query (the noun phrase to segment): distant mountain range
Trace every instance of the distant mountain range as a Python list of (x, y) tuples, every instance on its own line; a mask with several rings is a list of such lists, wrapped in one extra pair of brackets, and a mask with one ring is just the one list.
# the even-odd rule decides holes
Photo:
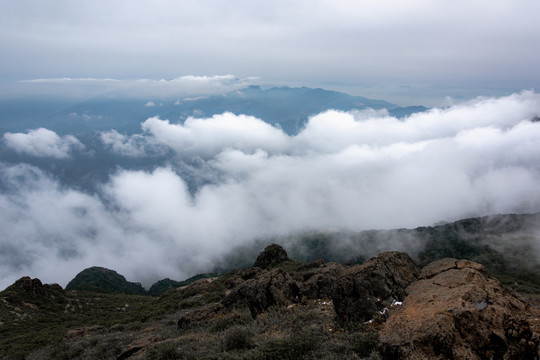
[(207, 117), (225, 112), (255, 116), (272, 125), (280, 127), (289, 135), (293, 135), (303, 128), (310, 116), (329, 109), (346, 111), (356, 109), (386, 109), (391, 116), (402, 117), (428, 109), (422, 106), (400, 107), (387, 101), (370, 99), (329, 90), (308, 88), (274, 87), (263, 89), (257, 85), (222, 95), (156, 99), (136, 99), (101, 97), (78, 103), (69, 103), (64, 100), (52, 100), (20, 99), (13, 101), (0, 101), (0, 132), (19, 132), (38, 127), (45, 127), (60, 134), (78, 134), (101, 130), (115, 129), (120, 132), (131, 133), (140, 132), (140, 123), (150, 117), (155, 116), (175, 122), (182, 122), (190, 116)]

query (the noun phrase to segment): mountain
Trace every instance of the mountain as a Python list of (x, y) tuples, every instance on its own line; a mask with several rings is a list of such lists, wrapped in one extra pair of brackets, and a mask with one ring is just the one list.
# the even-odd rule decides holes
[(77, 274), (76, 277), (67, 284), (66, 290), (80, 290), (91, 291), (101, 293), (121, 293), (137, 295), (143, 295), (147, 293), (140, 283), (128, 282), (125, 277), (112, 270), (101, 267), (92, 267), (84, 270)]
[(0, 129), (12, 132), (20, 132), (39, 127), (45, 127), (60, 134), (74, 134), (79, 135), (96, 131), (114, 129), (122, 133), (136, 133), (141, 131), (140, 124), (148, 118), (154, 116), (181, 123), (189, 117), (208, 117), (225, 112), (255, 116), (272, 125), (281, 127), (288, 135), (297, 134), (305, 125), (310, 116), (331, 109), (347, 111), (355, 109), (361, 110), (367, 108), (388, 110), (390, 114), (401, 118), (428, 109), (422, 106), (401, 107), (383, 100), (375, 100), (330, 90), (301, 87), (296, 88), (286, 87), (272, 87), (265, 89), (258, 86), (251, 86), (244, 89), (221, 95), (150, 99), (116, 98), (103, 96), (75, 104), (71, 103), (25, 99), (0, 103)]

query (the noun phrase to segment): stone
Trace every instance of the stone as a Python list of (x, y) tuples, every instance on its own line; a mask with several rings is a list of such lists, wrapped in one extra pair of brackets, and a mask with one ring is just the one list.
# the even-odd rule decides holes
[(309, 299), (326, 299), (332, 297), (334, 284), (345, 268), (342, 265), (335, 263), (320, 263), (315, 266), (303, 276), (303, 281), (300, 287), (300, 296)]
[(257, 276), (246, 281), (230, 291), (221, 302), (228, 308), (233, 307), (249, 307), (252, 317), (254, 318), (263, 311), (272, 306), (283, 306), (287, 305), (291, 302), (298, 300), (299, 292), (299, 286), (288, 273), (280, 269), (262, 270)]
[(510, 290), (505, 288), (485, 270), (482, 265), (465, 260), (443, 259), (427, 265), (420, 274), (418, 281), (413, 283), (406, 289), (407, 295), (401, 307), (388, 318), (380, 336), (380, 351), (383, 359), (468, 359), (472, 360), (489, 359), (538, 359), (538, 334), (533, 333), (529, 319), (534, 318), (534, 310), (530, 308)]
[(407, 254), (400, 252), (385, 252), (363, 264), (346, 268), (336, 280), (332, 290), (332, 298), (337, 316), (342, 322), (357, 321), (369, 321), (374, 315), (390, 305), (395, 300), (402, 301), (406, 295), (405, 289), (417, 279), (419, 273), (414, 262)]

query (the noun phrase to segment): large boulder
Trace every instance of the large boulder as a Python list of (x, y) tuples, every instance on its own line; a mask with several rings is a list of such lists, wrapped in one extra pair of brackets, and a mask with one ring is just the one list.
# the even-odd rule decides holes
[(372, 319), (375, 314), (391, 304), (393, 300), (402, 300), (406, 294), (405, 289), (418, 278), (418, 270), (413, 261), (407, 254), (400, 252), (385, 252), (363, 264), (346, 268), (336, 280), (332, 292), (332, 298), (336, 313), (341, 321), (366, 321)]
[(303, 281), (300, 287), (300, 296), (309, 299), (327, 299), (332, 297), (333, 293), (333, 287), (336, 281), (344, 271), (344, 267), (342, 265), (335, 263), (327, 263), (321, 262), (322, 259), (307, 265), (311, 265), (311, 269), (303, 275)]
[(286, 272), (280, 269), (272, 269), (259, 272), (255, 277), (245, 281), (230, 291), (221, 302), (227, 307), (248, 307), (253, 318), (265, 310), (272, 306), (283, 306), (297, 300), (299, 295), (299, 287), (296, 281)]
[(430, 264), (423, 269), (418, 280), (407, 288), (408, 295), (405, 299), (401, 308), (389, 317), (380, 336), (381, 343), (380, 350), (384, 359), (524, 359), (538, 359), (539, 343), (538, 335), (533, 332), (529, 319), (535, 318), (534, 311), (496, 280), (489, 275), (482, 265), (465, 260), (443, 259)]

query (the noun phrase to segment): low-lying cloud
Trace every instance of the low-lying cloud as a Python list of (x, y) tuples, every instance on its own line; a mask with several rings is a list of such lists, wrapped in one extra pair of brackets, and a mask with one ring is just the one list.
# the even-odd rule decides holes
[(19, 153), (37, 157), (49, 157), (59, 159), (70, 158), (70, 153), (74, 150), (80, 150), (85, 149), (83, 145), (78, 139), (71, 135), (59, 136), (53, 131), (43, 128), (30, 130), (26, 133), (6, 133), (3, 135), (6, 146)]
[[(290, 136), (254, 117), (227, 113), (204, 119), (190, 118), (182, 125), (152, 117), (142, 124), (142, 133), (131, 136), (110, 132), (101, 134), (102, 141), (112, 152), (133, 157), (151, 156), (157, 148), (166, 149), (174, 155), (151, 171), (119, 169), (92, 195), (65, 187), (47, 173), (28, 165), (5, 165), (1, 166), (0, 225), (4, 230), (0, 238), (1, 287), (26, 274), (65, 284), (84, 267), (99, 265), (115, 269), (129, 278), (148, 285), (163, 277), (181, 279), (198, 272), (211, 270), (213, 261), (237, 246), (266, 237), (281, 236), (315, 230), (336, 230), (355, 231), (419, 226), (486, 214), (540, 211), (540, 122), (529, 121), (540, 113), (540, 95), (529, 91), (502, 98), (483, 98), (443, 109), (436, 109), (399, 120), (384, 112), (364, 111), (339, 112), (331, 110), (314, 116), (297, 136)], [(207, 180), (193, 191), (180, 170), (187, 163), (195, 166)], [(392, 244), (376, 244), (377, 249), (388, 249)]]

